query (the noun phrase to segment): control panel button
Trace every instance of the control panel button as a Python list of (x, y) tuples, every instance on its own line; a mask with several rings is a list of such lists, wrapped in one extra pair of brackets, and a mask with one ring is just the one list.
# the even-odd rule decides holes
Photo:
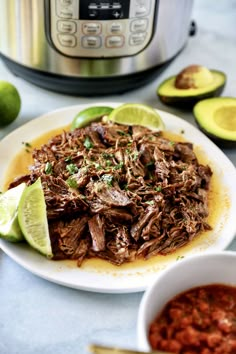
[(146, 6), (144, 5), (140, 5), (136, 7), (136, 9), (135, 13), (136, 17), (139, 17), (147, 15), (148, 10)]
[(64, 33), (69, 33), (71, 34), (76, 32), (76, 23), (71, 21), (69, 21), (59, 20), (57, 23), (57, 28), (59, 32)]
[(72, 0), (57, 0), (56, 5), (56, 12), (58, 17), (65, 19), (78, 19), (79, 17), (79, 7), (78, 1)]
[(74, 0), (60, 0), (62, 6), (67, 6), (72, 5)]
[(133, 33), (132, 35), (131, 33), (129, 40), (129, 44), (132, 46), (140, 45), (144, 42), (146, 37), (146, 33)]
[(97, 18), (98, 14), (98, 11), (95, 9), (89, 9), (89, 10), (88, 14), (89, 18), (93, 19)]
[(153, 9), (154, 4), (154, 0), (135, 0), (130, 3), (130, 16), (128, 17), (133, 18), (147, 16), (150, 12), (151, 6)]
[(94, 3), (90, 3), (88, 6), (88, 9), (94, 9), (92, 10), (97, 9), (98, 9), (98, 4)]
[(112, 9), (121, 9), (121, 4), (118, 2), (113, 2), (113, 4), (111, 6)]
[(108, 36), (106, 39), (106, 47), (111, 48), (119, 48), (123, 46), (124, 44), (124, 37), (122, 36)]
[(82, 46), (85, 48), (98, 48), (100, 47), (102, 42), (101, 37), (97, 36), (84, 36), (82, 39)]
[(131, 22), (131, 24), (130, 28), (131, 32), (145, 32), (147, 30), (148, 24), (148, 20), (146, 19), (136, 19)]
[(117, 21), (115, 22), (109, 23), (107, 28), (108, 32), (108, 33), (115, 34), (119, 34), (123, 32), (124, 32), (124, 23), (122, 23)]
[(97, 23), (95, 22), (87, 22), (82, 24), (82, 29), (83, 33), (87, 35), (92, 34), (96, 35), (101, 33), (102, 29), (102, 24), (98, 22)]
[(99, 7), (101, 8), (99, 9), (106, 10), (110, 8), (110, 4), (108, 3), (101, 3)]
[(116, 19), (123, 17), (122, 16), (122, 12), (119, 10), (114, 10), (112, 13), (112, 17)]
[(73, 11), (71, 9), (65, 8), (62, 8), (58, 9), (57, 13), (60, 18), (68, 19), (72, 19), (73, 17)]
[(75, 47), (76, 45), (76, 37), (74, 35), (68, 34), (58, 34), (58, 39), (61, 45), (67, 47)]

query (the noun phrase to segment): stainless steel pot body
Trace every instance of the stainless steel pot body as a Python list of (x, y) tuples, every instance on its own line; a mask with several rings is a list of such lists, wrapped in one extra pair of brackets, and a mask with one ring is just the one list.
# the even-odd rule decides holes
[[(77, 56), (72, 56), (60, 52), (52, 43), (50, 39), (50, 23), (49, 14), (47, 9), (51, 0), (1, 0), (0, 23), (0, 53), (15, 62), (30, 68), (42, 71), (48, 73), (84, 78), (89, 77), (107, 77), (137, 73), (165, 63), (177, 54), (186, 42), (189, 32), (190, 19), (192, 6), (192, 0), (165, 0), (155, 1), (151, 37), (143, 49), (134, 54), (127, 47), (127, 51), (115, 57), (106, 57), (96, 56), (96, 48), (91, 50), (91, 58), (87, 53), (86, 57), (80, 57), (79, 48)], [(144, 4), (154, 2), (154, 0), (148, 0), (141, 2), (140, 0), (136, 3)], [(71, 3), (68, 0), (64, 1), (62, 0), (62, 4)], [(120, 2), (113, 2), (114, 5)], [(87, 3), (95, 3), (91, 1)]]

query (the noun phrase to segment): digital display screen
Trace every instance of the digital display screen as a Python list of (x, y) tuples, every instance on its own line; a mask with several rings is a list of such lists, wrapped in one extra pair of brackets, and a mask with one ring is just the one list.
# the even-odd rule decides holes
[(101, 1), (97, 0), (93, 1), (89, 0), (80, 0), (80, 19), (85, 20), (114, 20), (130, 18), (129, 17), (130, 0), (126, 0), (114, 1), (115, 0), (107, 1)]

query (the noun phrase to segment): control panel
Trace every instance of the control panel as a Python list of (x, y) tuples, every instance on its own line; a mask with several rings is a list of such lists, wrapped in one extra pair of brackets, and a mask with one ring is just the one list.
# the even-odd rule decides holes
[(129, 56), (137, 53), (144, 49), (152, 37), (158, 0), (122, 0), (116, 1), (112, 0), (108, 1), (93, 0), (50, 0), (49, 17), (50, 15), (50, 36), (54, 46), (63, 54), (73, 57), (103, 58)]

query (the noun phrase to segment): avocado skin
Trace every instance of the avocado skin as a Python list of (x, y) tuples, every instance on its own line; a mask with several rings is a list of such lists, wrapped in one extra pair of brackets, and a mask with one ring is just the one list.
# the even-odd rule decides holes
[(225, 85), (225, 83), (213, 91), (212, 91), (201, 94), (199, 94), (196, 96), (177, 97), (175, 96), (170, 97), (161, 95), (157, 94), (159, 98), (165, 105), (178, 107), (184, 109), (190, 109), (199, 101), (208, 98), (220, 96), (224, 89)]
[(194, 116), (195, 120), (196, 123), (199, 129), (207, 136), (218, 146), (221, 148), (231, 149), (236, 147), (236, 140), (230, 140), (221, 138), (217, 136), (212, 133), (211, 133), (202, 127), (199, 123), (196, 116)]

